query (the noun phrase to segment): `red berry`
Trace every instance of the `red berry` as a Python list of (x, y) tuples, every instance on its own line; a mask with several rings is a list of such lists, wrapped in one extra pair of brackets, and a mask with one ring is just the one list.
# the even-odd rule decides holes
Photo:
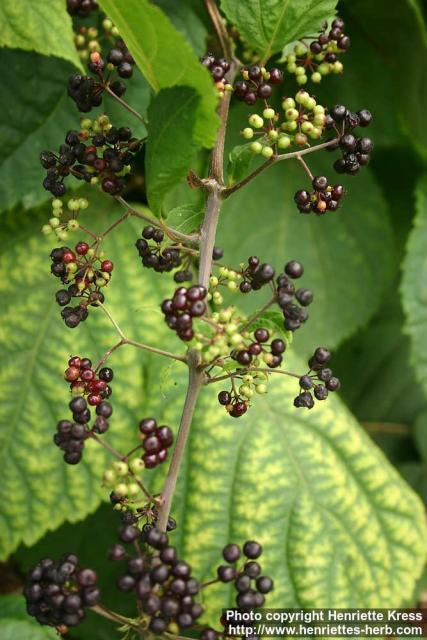
[(75, 381), (79, 378), (80, 374), (80, 370), (78, 368), (74, 367), (68, 367), (64, 373), (64, 376), (67, 381), (71, 382)]
[(95, 374), (93, 370), (91, 369), (85, 369), (81, 374), (81, 379), (85, 381), (85, 382), (89, 382), (93, 380), (95, 376)]
[(77, 356), (73, 356), (69, 359), (68, 364), (71, 367), (75, 367), (80, 368), (81, 365), (81, 361), (80, 357)]
[(75, 261), (75, 256), (73, 252), (69, 251), (65, 251), (62, 258), (63, 263), (67, 264)]
[(114, 267), (112, 261), (108, 260), (104, 260), (101, 264), (101, 271), (108, 272), (106, 273), (111, 273)]
[(102, 397), (98, 394), (90, 394), (88, 397), (88, 402), (90, 405), (95, 406), (101, 403), (102, 401)]
[(89, 250), (90, 247), (89, 246), (86, 242), (80, 242), (76, 244), (75, 249), (77, 253), (77, 254), (82, 255), (86, 255), (86, 254)]

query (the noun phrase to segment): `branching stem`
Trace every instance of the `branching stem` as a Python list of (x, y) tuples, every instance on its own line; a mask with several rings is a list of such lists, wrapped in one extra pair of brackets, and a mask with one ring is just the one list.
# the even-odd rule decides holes
[(143, 116), (132, 107), (124, 100), (120, 97), (115, 94), (111, 89), (108, 84), (105, 84), (105, 91), (116, 101), (128, 111), (137, 118), (145, 125), (146, 121)]

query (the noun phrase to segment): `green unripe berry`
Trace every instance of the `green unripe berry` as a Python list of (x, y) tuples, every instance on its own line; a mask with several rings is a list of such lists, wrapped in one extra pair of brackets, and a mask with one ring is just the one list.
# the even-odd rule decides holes
[(296, 80), (299, 85), (304, 85), (307, 83), (308, 79), (309, 78), (305, 75), (300, 75), (298, 76), (297, 76)]
[(261, 153), (263, 148), (260, 142), (253, 142), (250, 147), (251, 151), (256, 154), (260, 154)]
[(62, 207), (62, 200), (56, 198), (52, 200), (52, 208), (55, 209), (61, 209)]
[(298, 80), (298, 77), (305, 75), (305, 68), (301, 66), (298, 66), (295, 70), (295, 74)]
[(304, 105), (306, 108), (306, 109), (310, 111), (313, 110), (316, 105), (316, 102), (314, 98), (310, 97), (309, 98), (305, 100)]
[(74, 219), (72, 219), (68, 221), (67, 225), (67, 229), (71, 231), (73, 231), (77, 230), (80, 226), (78, 221)]
[(299, 90), (295, 97), (295, 101), (299, 104), (305, 106), (307, 100), (311, 98), (308, 92), (303, 90)]
[(113, 461), (113, 466), (117, 474), (117, 475), (122, 477), (127, 475), (129, 470), (128, 466), (125, 462), (121, 461)]
[(231, 291), (236, 291), (238, 287), (237, 283), (234, 281), (229, 281), (227, 285), (227, 288)]
[(343, 64), (339, 61), (337, 60), (332, 66), (332, 72), (335, 74), (339, 74), (343, 72)]
[(106, 18), (102, 21), (102, 25), (105, 31), (110, 31), (113, 27), (113, 23), (110, 19)]
[(92, 120), (88, 118), (83, 118), (80, 125), (82, 130), (90, 130), (92, 126)]
[(57, 228), (60, 224), (60, 222), (59, 218), (55, 217), (53, 217), (49, 219), (49, 224), (53, 229)]
[(239, 394), (248, 398), (252, 397), (254, 393), (254, 391), (247, 385), (241, 385), (239, 388)]
[(258, 129), (263, 127), (264, 122), (262, 118), (257, 114), (252, 114), (249, 118), (249, 124), (253, 127)]
[(115, 26), (113, 26), (111, 30), (111, 34), (115, 37), (119, 37), (120, 33), (117, 27)]
[(297, 68), (298, 68), (296, 63), (294, 62), (289, 62), (287, 65), (287, 71), (292, 74), (296, 72)]
[(87, 198), (79, 198), (78, 200), (78, 204), (80, 209), (83, 210), (87, 209), (89, 205), (89, 202)]
[(55, 231), (58, 239), (62, 241), (64, 241), (67, 239), (68, 235), (67, 231), (66, 231), (62, 229), (56, 229)]
[(133, 497), (137, 496), (140, 490), (140, 489), (138, 484), (134, 482), (135, 483), (130, 483), (128, 486), (128, 494), (132, 497)]
[(296, 121), (290, 121), (292, 122), (282, 123), (281, 128), (285, 131), (289, 132), (293, 132), (297, 130), (298, 126)]
[(313, 121), (312, 121), (314, 126), (316, 126), (323, 127), (325, 120), (325, 115), (323, 114), (319, 114), (314, 116)]
[(308, 121), (306, 121), (301, 124), (301, 130), (302, 132), (307, 134), (313, 130), (313, 128), (314, 128), (312, 123)]
[(145, 467), (145, 465), (142, 459), (138, 458), (135, 458), (130, 461), (129, 466), (130, 470), (134, 473), (136, 474), (142, 471)]
[(277, 144), (280, 149), (287, 149), (291, 144), (291, 139), (287, 136), (284, 135), (280, 136)]
[(316, 115), (325, 114), (325, 109), (322, 105), (318, 104), (314, 107), (313, 112)]
[(297, 109), (291, 108), (293, 109), (288, 109), (285, 113), (286, 119), (289, 121), (294, 121), (298, 119), (299, 113)]
[(275, 117), (275, 113), (274, 109), (270, 108), (266, 108), (263, 112), (263, 117), (267, 119), (272, 119)]
[(52, 227), (48, 224), (44, 224), (46, 225), (43, 225), (41, 230), (43, 234), (47, 236), (52, 233)]
[(323, 63), (319, 65), (317, 70), (322, 76), (326, 75), (330, 75), (329, 74), (331, 70), (329, 63)]
[(262, 150), (262, 154), (266, 159), (270, 159), (274, 154), (274, 152), (272, 148), (267, 146), (264, 146)]
[(277, 130), (273, 129), (268, 132), (268, 137), (273, 141), (277, 141), (279, 136), (279, 134)]
[(295, 62), (296, 60), (296, 55), (291, 53), (287, 57), (287, 62)]
[(77, 270), (77, 264), (74, 262), (73, 262), (66, 265), (66, 269), (68, 273), (75, 273)]
[(105, 485), (110, 486), (114, 485), (117, 479), (117, 477), (114, 471), (112, 470), (106, 470), (103, 475), (103, 481)]
[(282, 103), (282, 109), (286, 111), (286, 110), (295, 108), (295, 104), (296, 104), (294, 99), (290, 97), (287, 97)]
[(298, 57), (305, 56), (307, 52), (307, 50), (305, 46), (301, 44), (297, 44), (294, 49), (295, 55)]
[(322, 133), (322, 129), (317, 127), (314, 127), (308, 134), (311, 139), (318, 139), (321, 137)]
[(320, 83), (322, 78), (322, 75), (318, 72), (314, 72), (311, 76), (311, 78), (312, 82), (316, 83)]
[(219, 282), (218, 278), (215, 276), (211, 276), (209, 280), (210, 285), (214, 287), (218, 286)]
[(263, 384), (258, 384), (255, 389), (257, 394), (263, 394), (267, 393), (268, 387), (267, 389), (267, 385)]
[(269, 353), (263, 353), (262, 356), (262, 358), (267, 365), (272, 363), (274, 358), (273, 354)]
[(124, 497), (126, 496), (128, 492), (128, 488), (126, 484), (124, 483), (120, 483), (114, 487), (114, 494), (115, 494), (119, 497)]
[(243, 130), (242, 134), (245, 139), (249, 139), (253, 138), (254, 132), (252, 128), (248, 127)]

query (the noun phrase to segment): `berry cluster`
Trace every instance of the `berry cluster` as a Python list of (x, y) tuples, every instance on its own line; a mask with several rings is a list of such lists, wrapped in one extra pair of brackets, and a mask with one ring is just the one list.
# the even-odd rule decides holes
[(92, 368), (92, 363), (90, 359), (77, 356), (72, 356), (68, 361), (68, 366), (64, 373), (64, 377), (70, 384), (70, 388), (73, 395), (88, 395), (88, 402), (91, 406), (95, 406), (111, 396), (112, 390), (109, 384), (113, 379), (114, 375), (112, 369), (108, 367), (101, 368), (98, 373)]
[(335, 129), (339, 135), (339, 139), (336, 144), (327, 149), (333, 151), (338, 148), (342, 151), (342, 158), (335, 161), (334, 168), (338, 174), (346, 173), (350, 175), (354, 175), (359, 171), (360, 167), (368, 164), (370, 159), (370, 154), (373, 149), (373, 141), (367, 137), (357, 137), (351, 132), (358, 127), (367, 127), (372, 121), (372, 114), (367, 109), (363, 109), (355, 113), (352, 112), (343, 105), (335, 105), (330, 111), (326, 118), (325, 125), (327, 129)]
[(181, 287), (176, 290), (172, 299), (167, 299), (163, 301), (161, 308), (168, 326), (175, 331), (180, 338), (185, 341), (189, 341), (194, 337), (193, 324), (193, 319), (202, 316), (206, 310), (206, 305), (204, 301), (207, 295), (205, 287), (198, 285), (194, 285), (189, 288)]
[(298, 190), (295, 194), (294, 199), (297, 205), (298, 209), (301, 213), (308, 213), (313, 212), (320, 216), (328, 211), (335, 211), (339, 208), (341, 199), (345, 193), (343, 185), (338, 184), (331, 186), (326, 176), (315, 176), (312, 181), (313, 193), (304, 189)]
[(53, 437), (54, 442), (64, 453), (64, 460), (69, 464), (76, 464), (81, 461), (85, 442), (91, 435), (91, 433), (102, 434), (108, 430), (109, 426), (108, 419), (111, 415), (113, 411), (111, 404), (104, 400), (97, 404), (96, 409), (96, 418), (92, 429), (89, 429), (88, 424), (91, 418), (91, 414), (86, 401), (83, 397), (79, 396), (72, 399), (68, 407), (72, 411), (74, 423), (69, 420), (60, 420), (57, 424), (57, 432)]
[[(194, 598), (200, 591), (201, 585), (191, 574), (191, 566), (179, 558), (176, 549), (169, 544), (168, 535), (151, 526), (143, 535), (143, 540), (147, 546), (147, 553), (131, 558), (122, 545), (114, 545), (109, 554), (109, 558), (116, 561), (127, 560), (127, 571), (117, 579), (117, 586), (119, 590), (126, 592), (135, 591), (136, 595), (142, 606), (143, 612), (149, 616), (148, 630), (155, 634), (163, 634), (171, 624), (176, 624), (180, 630), (189, 629), (203, 612), (203, 608)], [(122, 543), (129, 544), (141, 538), (141, 532), (138, 527), (131, 524), (122, 526), (119, 532), (119, 536)]]
[(222, 97), (224, 91), (228, 91), (232, 90), (232, 86), (227, 81), (226, 75), (230, 68), (230, 63), (224, 58), (217, 59), (213, 54), (209, 53), (200, 59), (200, 62), (209, 70), (213, 80), (214, 80), (216, 87)]
[(88, 209), (89, 203), (86, 198), (70, 198), (67, 203), (67, 211), (64, 211), (65, 207), (63, 201), (55, 197), (52, 201), (52, 215), (49, 219), (48, 224), (43, 225), (41, 231), (46, 236), (54, 233), (59, 241), (64, 241), (68, 238), (68, 233), (79, 229), (80, 225), (77, 219), (82, 210)]
[(254, 105), (258, 98), (265, 101), (272, 95), (272, 85), (280, 84), (283, 80), (283, 75), (281, 69), (274, 68), (269, 71), (258, 65), (254, 65), (242, 70), (242, 75), (243, 79), (235, 83), (234, 88), (234, 94), (237, 99), (244, 102), (248, 105)]
[(309, 144), (309, 140), (317, 140), (322, 136), (326, 121), (325, 108), (317, 102), (308, 92), (301, 90), (293, 97), (284, 98), (281, 105), (284, 112), (284, 119), (280, 123), (280, 114), (268, 106), (263, 110), (262, 114), (252, 114), (249, 118), (250, 127), (244, 128), (242, 132), (243, 137), (248, 140), (258, 136), (258, 140), (252, 142), (250, 148), (253, 153), (263, 155), (267, 160), (280, 150), (287, 149), (293, 144), (299, 147), (305, 147)]
[[(104, 296), (101, 289), (107, 285), (114, 267), (113, 262), (95, 254), (95, 250), (90, 248), (86, 242), (77, 242), (74, 251), (65, 246), (53, 249), (50, 255), (52, 261), (51, 272), (54, 276), (59, 278), (64, 285), (68, 285), (67, 289), (59, 289), (56, 294), (56, 302), (63, 308), (61, 314), (67, 326), (74, 329), (79, 323), (88, 317), (88, 306), (104, 301)], [(76, 307), (68, 306), (74, 296), (82, 299)]]
[(98, 9), (98, 4), (96, 0), (67, 0), (67, 9), (68, 13), (72, 16), (77, 16), (81, 18), (85, 18)]
[[(175, 247), (166, 247), (162, 248), (161, 244), (164, 240), (164, 233), (161, 229), (157, 229), (152, 226), (145, 226), (142, 231), (142, 237), (137, 240), (135, 244), (139, 254), (142, 259), (142, 263), (144, 267), (152, 268), (159, 273), (169, 272), (181, 265), (181, 258), (179, 249)], [(148, 243), (151, 239), (152, 244)]]
[(231, 357), (244, 367), (248, 367), (251, 365), (253, 358), (262, 355), (264, 360), (268, 367), (273, 368), (277, 368), (282, 362), (283, 358), (282, 354), (286, 351), (286, 344), (281, 338), (274, 338), (269, 346), (269, 351), (266, 350), (266, 344), (270, 338), (270, 333), (266, 328), (260, 327), (255, 330), (253, 334), (254, 341), (245, 349), (232, 352)]
[[(61, 145), (57, 154), (47, 150), (42, 151), (40, 155), (40, 161), (43, 167), (47, 170), (47, 174), (43, 181), (43, 187), (57, 197), (63, 196), (66, 191), (64, 181), (65, 177), (71, 174), (76, 178), (92, 184), (100, 183), (104, 192), (113, 195), (120, 194), (125, 185), (125, 176), (130, 170), (129, 165), (135, 153), (140, 149), (141, 141), (132, 137), (132, 130), (127, 127), (114, 127), (109, 124), (108, 118), (102, 116), (98, 120), (103, 123), (104, 133), (90, 132), (87, 128), (83, 128), (84, 120), (81, 131), (68, 131), (65, 138), (65, 143)], [(91, 126), (93, 122), (89, 121), (87, 125)], [(84, 143), (89, 140), (89, 144)]]
[[(235, 600), (237, 611), (244, 612), (264, 606), (265, 600), (265, 595), (271, 592), (275, 586), (270, 576), (262, 575), (262, 568), (258, 561), (262, 553), (262, 547), (257, 541), (246, 541), (243, 546), (243, 553), (247, 559), (241, 568), (235, 566), (243, 554), (238, 544), (227, 544), (223, 550), (223, 557), (227, 564), (219, 566), (217, 570), (218, 580), (224, 583), (232, 583), (236, 593)], [(211, 628), (205, 628), (201, 634), (201, 640), (217, 640), (224, 635), (228, 635), (229, 631), (226, 627), (223, 633), (218, 632)], [(258, 636), (245, 634), (244, 637), (257, 638)], [(248, 622), (248, 626), (254, 623)]]
[[(308, 314), (305, 308), (310, 305), (313, 300), (313, 294), (311, 290), (304, 288), (300, 288), (296, 290), (294, 285), (289, 279), (297, 279), (301, 277), (304, 271), (303, 265), (297, 261), (293, 260), (285, 264), (284, 271), (277, 278), (277, 302), (283, 313), (285, 330), (293, 332), (300, 328), (302, 324), (306, 322), (308, 318)], [(294, 304), (295, 299), (298, 304)]]
[(300, 393), (294, 400), (294, 406), (298, 408), (306, 408), (311, 409), (314, 405), (314, 401), (311, 391), (314, 395), (317, 400), (325, 400), (330, 392), (337, 391), (340, 387), (340, 382), (338, 378), (334, 376), (332, 370), (326, 366), (331, 357), (330, 351), (324, 347), (318, 347), (308, 362), (309, 366), (308, 373), (300, 377), (299, 381), (300, 387)]
[(275, 273), (275, 269), (269, 263), (260, 263), (258, 256), (252, 256), (248, 258), (247, 267), (243, 270), (241, 274), (243, 278), (239, 286), (240, 291), (243, 293), (248, 293), (253, 290), (258, 290), (273, 280)]
[(142, 459), (146, 468), (153, 468), (167, 460), (168, 450), (173, 444), (173, 432), (169, 427), (164, 425), (158, 426), (156, 420), (152, 418), (145, 418), (139, 422), (139, 428), (143, 442), (142, 446), (145, 452), (142, 457)]
[(320, 83), (323, 76), (328, 75), (331, 73), (338, 74), (343, 72), (343, 65), (339, 59), (340, 54), (348, 50), (350, 43), (350, 38), (344, 34), (344, 21), (338, 17), (333, 22), (328, 32), (327, 22), (317, 38), (311, 41), (310, 45), (306, 44), (304, 39), (295, 46), (293, 52), (286, 56), (285, 60), (287, 64), (287, 72), (294, 74), (298, 84), (303, 85), (307, 83), (308, 79), (308, 73), (311, 72), (311, 80), (315, 83)]
[(237, 418), (243, 416), (247, 412), (249, 405), (248, 400), (244, 398), (238, 393), (232, 389), (230, 392), (225, 390), (219, 392), (218, 397), (218, 402), (225, 407), (228, 414), (232, 417)]
[(27, 612), (43, 625), (73, 627), (79, 624), (85, 617), (85, 608), (95, 606), (100, 600), (100, 591), (97, 585), (97, 575), (92, 569), (79, 567), (79, 559), (75, 554), (67, 553), (57, 562), (50, 558), (45, 558), (32, 567), (26, 575), (24, 593), (27, 605)]

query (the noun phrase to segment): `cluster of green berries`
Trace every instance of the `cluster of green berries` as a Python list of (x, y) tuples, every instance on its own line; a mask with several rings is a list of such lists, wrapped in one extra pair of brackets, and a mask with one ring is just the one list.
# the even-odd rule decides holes
[(292, 145), (299, 147), (306, 147), (310, 141), (320, 139), (324, 131), (326, 116), (326, 111), (307, 91), (301, 90), (293, 97), (286, 97), (282, 102), (282, 108), (284, 112), (283, 120), (272, 107), (266, 107), (261, 114), (252, 114), (249, 118), (249, 126), (242, 130), (242, 135), (247, 141), (256, 137), (259, 139), (251, 143), (251, 149), (254, 154), (262, 154), (267, 160), (281, 151), (287, 149)]
[(85, 398), (81, 396), (77, 396), (70, 401), (69, 407), (73, 415), (73, 420), (60, 420), (57, 424), (57, 429), (53, 439), (54, 443), (64, 452), (64, 459), (66, 463), (73, 465), (79, 463), (82, 457), (86, 440), (94, 434), (103, 434), (108, 430), (109, 426), (108, 419), (111, 415), (113, 411), (111, 404), (107, 401), (103, 400), (96, 404), (96, 417), (92, 429), (88, 426), (91, 419), (91, 413)]
[(141, 147), (141, 141), (133, 137), (131, 129), (127, 127), (118, 128), (111, 125), (108, 117), (104, 115), (93, 121), (89, 119), (82, 119), (80, 131), (69, 130), (65, 137), (65, 143), (60, 146), (58, 153), (46, 150), (42, 151), (40, 155), (40, 162), (46, 170), (46, 176), (43, 181), (44, 188), (52, 193), (55, 198), (60, 198), (65, 194), (66, 189), (64, 181), (67, 176), (72, 175), (77, 179), (92, 184), (100, 184), (103, 191), (111, 195), (116, 195), (122, 192), (126, 182), (125, 176), (130, 172), (130, 164), (134, 156)]
[(294, 199), (300, 212), (305, 213), (313, 212), (318, 215), (322, 215), (329, 211), (335, 211), (339, 208), (341, 200), (345, 192), (344, 187), (340, 184), (331, 186), (326, 176), (317, 176), (312, 179), (313, 192), (310, 192), (304, 189), (298, 190), (295, 194)]
[(102, 28), (102, 32), (100, 33), (99, 29), (94, 26), (87, 27), (83, 25), (78, 28), (73, 39), (80, 58), (84, 61), (88, 61), (92, 52), (101, 52), (101, 47), (100, 40), (106, 39), (114, 43), (116, 38), (119, 38), (120, 34), (117, 28), (110, 19), (104, 18), (101, 24)]
[(88, 208), (89, 204), (87, 198), (69, 198), (65, 208), (63, 201), (55, 197), (52, 201), (52, 214), (47, 224), (43, 225), (41, 230), (43, 234), (47, 236), (53, 234), (55, 235), (57, 239), (64, 242), (68, 238), (68, 233), (78, 230), (80, 226), (77, 219), (80, 213)]
[(343, 65), (339, 58), (350, 46), (350, 38), (344, 34), (344, 22), (341, 18), (337, 18), (333, 21), (329, 32), (326, 24), (317, 37), (308, 44), (305, 43), (305, 38), (294, 47), (293, 52), (289, 54), (285, 57), (286, 67), (288, 73), (293, 74), (298, 84), (303, 85), (307, 83), (310, 74), (311, 81), (315, 83), (320, 83), (323, 76), (331, 74), (339, 74), (343, 72)]
[(138, 475), (145, 469), (145, 465), (142, 459), (138, 456), (128, 460), (115, 460), (110, 467), (103, 472), (103, 484), (112, 490), (111, 500), (114, 504), (114, 510), (133, 513), (140, 507), (140, 503), (138, 499), (140, 495), (141, 489), (138, 483)]
[(273, 280), (275, 270), (269, 263), (261, 263), (260, 259), (256, 256), (250, 256), (247, 261), (247, 264), (241, 262), (239, 270), (232, 269), (224, 266), (219, 267), (217, 275), (210, 276), (209, 286), (208, 301), (212, 300), (214, 304), (219, 305), (223, 303), (223, 298), (219, 290), (220, 286), (226, 287), (229, 291), (234, 292), (248, 293), (253, 290), (258, 290)]
[[(74, 329), (81, 320), (86, 319), (88, 314), (87, 307), (104, 301), (104, 296), (101, 289), (105, 287), (110, 280), (114, 265), (110, 260), (105, 259), (103, 253), (98, 253), (85, 242), (81, 241), (75, 245), (74, 251), (65, 246), (53, 249), (50, 255), (52, 260), (51, 271), (53, 275), (61, 280), (62, 284), (68, 286), (57, 291), (56, 300), (59, 306), (63, 307), (61, 314), (67, 326)], [(73, 297), (80, 298), (78, 308), (74, 309), (68, 306)]]
[(27, 613), (35, 618), (39, 624), (56, 627), (59, 634), (67, 634), (69, 627), (74, 627), (83, 621), (85, 617), (85, 608), (94, 606), (100, 602), (101, 593), (97, 585), (97, 575), (91, 568), (82, 568), (79, 564), (79, 559), (75, 554), (67, 553), (57, 562), (48, 557), (44, 558), (31, 568), (25, 578), (24, 595), (27, 607)]
[(234, 86), (234, 95), (239, 101), (243, 101), (250, 106), (255, 104), (258, 98), (265, 102), (272, 96), (272, 85), (277, 85), (282, 83), (283, 79), (283, 74), (280, 69), (274, 68), (269, 71), (264, 67), (257, 65), (253, 65), (242, 69), (242, 80), (237, 81)]
[(309, 371), (299, 379), (300, 391), (294, 400), (294, 406), (298, 408), (306, 408), (311, 409), (314, 405), (314, 397), (318, 400), (325, 400), (330, 392), (337, 391), (340, 387), (340, 380), (334, 375), (332, 370), (327, 365), (331, 357), (330, 351), (324, 347), (318, 347), (308, 362), (309, 367)]
[(98, 371), (92, 367), (92, 361), (88, 358), (77, 356), (71, 356), (68, 362), (68, 366), (64, 373), (65, 380), (70, 383), (70, 389), (73, 396), (81, 395), (87, 396), (89, 405), (95, 406), (111, 396), (112, 390), (110, 385), (114, 376), (113, 370), (109, 367), (103, 367)]

